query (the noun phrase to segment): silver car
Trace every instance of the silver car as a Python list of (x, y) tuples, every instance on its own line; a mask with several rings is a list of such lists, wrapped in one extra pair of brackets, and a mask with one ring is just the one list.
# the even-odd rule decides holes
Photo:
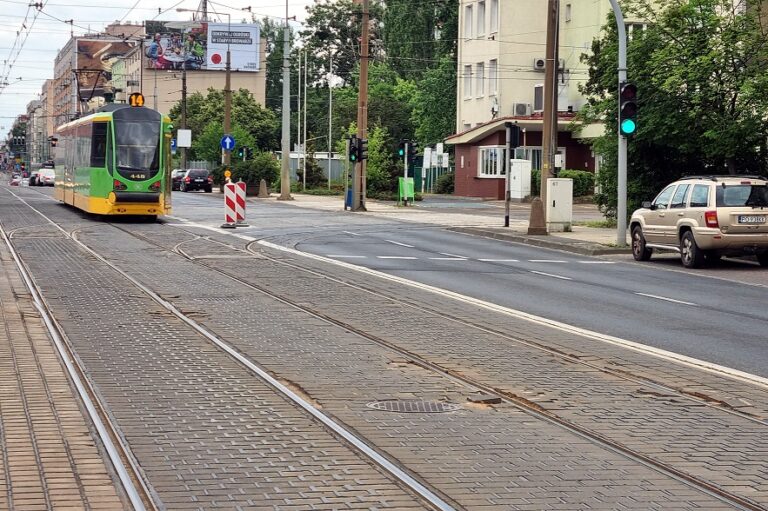
[(683, 266), (690, 268), (701, 267), (707, 260), (712, 261), (725, 256), (753, 254), (762, 266), (768, 266), (768, 181), (761, 176), (699, 176), (683, 178), (665, 187), (652, 202), (644, 202), (642, 208), (635, 211), (630, 220), (633, 257), (639, 261), (649, 260), (654, 251), (668, 251), (680, 253)]

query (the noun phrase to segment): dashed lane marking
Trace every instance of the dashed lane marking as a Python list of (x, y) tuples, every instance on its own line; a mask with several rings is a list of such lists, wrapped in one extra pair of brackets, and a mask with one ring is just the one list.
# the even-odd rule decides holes
[(519, 260), (515, 259), (478, 259), (478, 261), (485, 262), (519, 262)]
[(530, 271), (530, 273), (533, 273), (538, 275), (545, 276), (562, 280), (573, 280), (572, 278), (543, 272), (537, 271)]
[(453, 254), (449, 253), (445, 253), (439, 252), (440, 255), (446, 256), (451, 258), (464, 259), (468, 259), (468, 257), (460, 255)]
[(455, 257), (430, 257), (429, 260), (442, 261), (468, 261), (468, 259), (467, 258)]
[(414, 260), (418, 259), (417, 257), (405, 256), (375, 256), (379, 259), (400, 260)]
[(387, 241), (389, 243), (408, 248), (416, 248), (412, 245), (411, 245), (395, 241), (391, 240), (384, 240)]
[(674, 303), (686, 305), (691, 306), (698, 307), (699, 305), (694, 303), (661, 296), (643, 293), (636, 292), (635, 294), (641, 296), (647, 297)]
[(567, 261), (561, 260), (550, 260), (534, 259), (530, 259), (532, 260), (528, 260), (528, 262), (537, 263), (567, 263)]
[(582, 264), (597, 264), (610, 265), (617, 264), (613, 261), (601, 261), (599, 260), (595, 261), (591, 261), (586, 260), (582, 261), (577, 261), (577, 263)]

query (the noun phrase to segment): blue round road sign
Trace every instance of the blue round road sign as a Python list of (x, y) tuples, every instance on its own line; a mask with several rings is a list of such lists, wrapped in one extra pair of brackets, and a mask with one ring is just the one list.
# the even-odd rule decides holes
[(236, 144), (236, 140), (233, 136), (229, 134), (225, 134), (222, 138), (220, 142), (221, 148), (225, 150), (230, 151), (234, 148)]

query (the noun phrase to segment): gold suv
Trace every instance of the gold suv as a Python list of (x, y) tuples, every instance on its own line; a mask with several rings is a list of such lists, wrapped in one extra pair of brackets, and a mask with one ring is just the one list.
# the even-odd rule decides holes
[(761, 266), (768, 266), (768, 182), (766, 178), (751, 176), (693, 176), (680, 179), (664, 188), (652, 202), (644, 202), (641, 209), (635, 210), (630, 221), (633, 257), (639, 261), (649, 260), (654, 251), (671, 251), (680, 253), (683, 266), (690, 268), (701, 267), (707, 260), (712, 261), (724, 256), (754, 254)]

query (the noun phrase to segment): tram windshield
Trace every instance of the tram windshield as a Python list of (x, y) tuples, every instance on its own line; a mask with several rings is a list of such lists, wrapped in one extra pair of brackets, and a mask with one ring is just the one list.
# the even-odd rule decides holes
[(160, 153), (159, 143), (161, 126), (159, 122), (149, 121), (124, 121), (115, 123), (115, 128), (117, 155), (117, 165), (120, 170), (157, 171), (159, 167)]

